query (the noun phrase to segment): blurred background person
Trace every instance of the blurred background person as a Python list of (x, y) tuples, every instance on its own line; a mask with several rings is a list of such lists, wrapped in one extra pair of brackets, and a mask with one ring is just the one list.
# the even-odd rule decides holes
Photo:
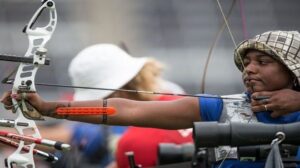
[[(136, 58), (132, 57), (118, 46), (111, 44), (97, 44), (86, 48), (79, 53), (72, 61), (69, 68), (69, 72), (72, 82), (76, 86), (121, 89), (136, 90), (170, 92), (183, 93), (183, 89), (175, 83), (162, 79), (161, 74), (164, 66), (156, 60), (149, 58)], [(109, 127), (107, 143), (110, 147), (110, 151), (114, 154), (116, 150), (116, 167), (129, 167), (128, 159), (124, 152), (133, 151), (136, 163), (142, 165), (143, 167), (154, 166), (157, 164), (158, 143), (166, 142), (178, 144), (192, 142), (192, 130), (167, 130), (148, 128), (129, 127), (123, 136), (120, 131), (113, 131), (120, 127)], [(158, 95), (150, 94), (140, 94), (122, 91), (82, 89), (75, 89), (74, 100), (87, 100), (108, 98), (117, 97), (146, 101), (153, 100), (170, 100), (180, 98), (175, 96)], [(99, 130), (100, 125), (93, 128)]]

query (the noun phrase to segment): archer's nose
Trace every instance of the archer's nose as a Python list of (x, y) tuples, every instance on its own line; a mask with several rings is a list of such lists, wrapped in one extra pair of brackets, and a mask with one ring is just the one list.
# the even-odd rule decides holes
[(244, 68), (244, 73), (249, 74), (254, 74), (258, 72), (258, 68), (257, 64), (253, 62), (250, 62), (246, 64)]

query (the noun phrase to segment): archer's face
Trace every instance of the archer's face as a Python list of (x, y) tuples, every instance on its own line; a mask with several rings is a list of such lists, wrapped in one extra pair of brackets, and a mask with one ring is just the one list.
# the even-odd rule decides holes
[(292, 76), (288, 69), (281, 63), (265, 53), (254, 50), (250, 50), (246, 55), (243, 60), (245, 66), (243, 74), (243, 80), (248, 92), (253, 93), (253, 92), (264, 91), (272, 91), (281, 89), (286, 88), (292, 88), (293, 81)]

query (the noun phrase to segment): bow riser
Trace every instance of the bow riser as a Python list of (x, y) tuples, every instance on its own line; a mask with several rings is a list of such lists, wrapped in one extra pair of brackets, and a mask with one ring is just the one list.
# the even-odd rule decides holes
[[(20, 92), (35, 92), (36, 90), (34, 81), (36, 73), (40, 65), (44, 65), (47, 50), (44, 47), (48, 41), (51, 37), (56, 27), (57, 19), (57, 15), (55, 7), (55, 3), (51, 0), (50, 0), (43, 3), (41, 7), (35, 12), (33, 16), (30, 20), (24, 31), (27, 35), (29, 40), (29, 46), (26, 53), (24, 57), (33, 57), (33, 64), (20, 63), (15, 78), (12, 90), (12, 95)], [(39, 113), (25, 102), (25, 96), (22, 101), (17, 101), (12, 98), (13, 105), (15, 108), (14, 110), (17, 114), (17, 119), (15, 120), (15, 124), (15, 128), (21, 136), (22, 135), (31, 136), (35, 138), (41, 138), (39, 131), (33, 119), (42, 119)], [(11, 155), (7, 159), (7, 167), (29, 167), (34, 168), (35, 166), (33, 157), (34, 151), (35, 143), (24, 143), (24, 141), (20, 141), (19, 145), (16, 151)], [(40, 15), (45, 9), (49, 10), (49, 23), (44, 27), (39, 27), (32, 29), (35, 23)], [(28, 125), (20, 125), (16, 124), (17, 123), (25, 123)], [(30, 150), (23, 151), (24, 147)]]
[[(29, 42), (29, 46), (27, 51), (24, 57), (33, 57), (33, 64), (29, 64), (21, 63), (16, 74), (16, 78), (13, 86), (13, 90), (30, 91), (36, 91), (34, 83), (34, 78), (39, 67), (39, 65), (45, 65), (45, 55), (47, 51), (44, 47), (51, 37), (56, 27), (57, 21), (57, 15), (54, 2), (52, 1), (48, 1), (41, 6), (35, 13), (31, 19), (26, 27), (25, 32), (28, 36)], [(32, 30), (32, 27), (37, 18), (40, 14), (47, 7), (50, 11), (49, 20), (49, 24), (44, 27), (38, 27)], [(48, 6), (50, 2), (51, 6)]]

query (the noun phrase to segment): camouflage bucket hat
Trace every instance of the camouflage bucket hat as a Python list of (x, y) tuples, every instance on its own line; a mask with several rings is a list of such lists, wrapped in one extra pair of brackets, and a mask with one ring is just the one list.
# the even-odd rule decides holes
[(240, 71), (243, 71), (243, 64), (241, 59), (245, 56), (247, 49), (254, 49), (268, 54), (272, 56), (273, 58), (278, 60), (286, 66), (297, 78), (300, 84), (300, 51), (299, 53), (300, 47), (300, 35), (298, 31), (270, 31), (262, 34), (258, 35), (251, 39), (246, 40), (239, 44), (236, 48), (234, 52), (234, 60), (236, 65)]

